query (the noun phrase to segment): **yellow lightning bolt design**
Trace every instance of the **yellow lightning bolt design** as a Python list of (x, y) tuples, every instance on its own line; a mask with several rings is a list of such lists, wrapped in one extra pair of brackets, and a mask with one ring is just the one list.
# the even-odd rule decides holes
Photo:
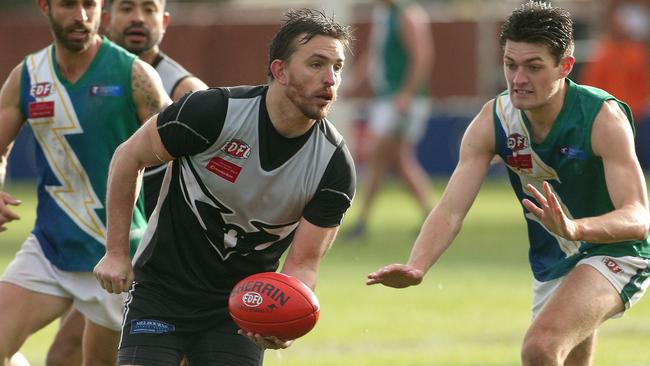
[[(58, 111), (54, 118), (41, 118), (30, 121), (33, 132), (52, 170), (61, 183), (61, 186), (47, 186), (46, 189), (56, 202), (82, 230), (100, 242), (105, 243), (106, 229), (104, 224), (95, 211), (104, 207), (93, 189), (88, 176), (64, 135), (79, 134), (84, 132), (73, 109), (72, 104), (66, 91), (59, 83), (52, 63), (51, 48), (48, 48), (46, 57), (56, 92), (45, 98), (36, 98), (40, 101), (55, 99), (55, 108), (61, 107), (64, 111)], [(38, 83), (35, 72), (31, 74), (33, 83)], [(36, 70), (34, 55), (31, 59), (32, 64)]]

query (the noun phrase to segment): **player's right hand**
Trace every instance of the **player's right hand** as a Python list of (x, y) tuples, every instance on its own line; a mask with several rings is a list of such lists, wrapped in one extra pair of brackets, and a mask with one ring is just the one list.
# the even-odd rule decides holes
[(16, 199), (8, 193), (0, 191), (0, 232), (7, 230), (5, 224), (14, 220), (21, 219), (18, 215), (9, 209), (8, 205), (16, 206), (21, 204), (21, 201)]
[(398, 288), (403, 288), (420, 284), (422, 281), (424, 276), (424, 272), (408, 265), (400, 264), (392, 264), (383, 267), (376, 271), (368, 275), (367, 285), (382, 284), (389, 287)]
[(128, 255), (124, 255), (111, 253), (106, 253), (105, 255), (94, 268), (93, 272), (100, 284), (107, 292), (117, 294), (128, 291), (129, 290), (134, 279), (134, 275), (130, 257)]
[(288, 348), (293, 342), (293, 340), (283, 340), (276, 337), (265, 337), (259, 334), (249, 332), (239, 329), (238, 334), (242, 335), (248, 338), (259, 347), (264, 350), (265, 349), (273, 349), (275, 350)]

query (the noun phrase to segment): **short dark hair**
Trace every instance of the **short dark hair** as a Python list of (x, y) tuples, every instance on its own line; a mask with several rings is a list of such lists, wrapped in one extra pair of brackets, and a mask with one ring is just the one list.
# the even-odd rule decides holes
[[(270, 68), (272, 61), (278, 59), (284, 61), (288, 60), (295, 51), (298, 43), (303, 44), (308, 42), (317, 35), (321, 35), (337, 39), (343, 44), (347, 51), (351, 51), (350, 44), (353, 39), (350, 28), (339, 24), (333, 18), (326, 15), (321, 11), (303, 8), (290, 10), (285, 13), (285, 21), (272, 40), (270, 45), (268, 67), (268, 75), (270, 79), (274, 79)], [(299, 40), (296, 38), (303, 35)]]
[(558, 63), (558, 65), (562, 57), (573, 54), (574, 40), (574, 32), (573, 23), (570, 14), (567, 10), (553, 6), (549, 3), (531, 0), (514, 11), (506, 20), (501, 28), (500, 42), (501, 48), (505, 47), (506, 41), (534, 43), (545, 44)]

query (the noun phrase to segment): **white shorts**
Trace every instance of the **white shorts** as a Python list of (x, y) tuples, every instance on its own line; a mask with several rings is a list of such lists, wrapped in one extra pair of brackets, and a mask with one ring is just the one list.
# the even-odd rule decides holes
[(32, 291), (60, 297), (73, 299), (73, 306), (94, 323), (116, 331), (120, 331), (123, 316), (124, 300), (124, 295), (109, 294), (102, 288), (92, 272), (70, 272), (62, 271), (54, 266), (45, 256), (37, 239), (34, 235), (30, 235), (23, 244), (16, 256), (6, 269), (0, 281), (8, 282)]
[[(582, 259), (575, 266), (583, 264), (589, 265), (595, 269), (605, 277), (613, 286), (619, 294), (625, 305), (625, 310), (620, 313), (615, 315), (614, 318), (622, 316), (623, 312), (631, 307), (640, 299), (647, 289), (650, 284), (649, 270), (649, 261), (643, 258), (630, 256), (620, 257), (598, 256), (593, 256)], [(544, 282), (541, 282), (534, 279), (533, 286), (533, 300), (532, 309), (533, 319), (537, 316), (542, 309), (544, 305), (559, 287), (564, 277), (561, 277), (556, 279)]]
[(369, 124), (370, 128), (374, 134), (379, 136), (396, 135), (402, 136), (408, 141), (415, 143), (420, 139), (425, 132), (426, 124), (431, 111), (430, 98), (418, 97), (413, 100), (409, 109), (406, 114), (400, 115), (395, 108), (393, 98), (381, 98), (373, 102), (369, 115)]

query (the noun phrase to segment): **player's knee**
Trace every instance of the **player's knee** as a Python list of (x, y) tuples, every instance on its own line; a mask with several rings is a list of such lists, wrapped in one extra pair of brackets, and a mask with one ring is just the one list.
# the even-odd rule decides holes
[(67, 348), (59, 346), (55, 343), (50, 349), (47, 354), (46, 359), (46, 366), (60, 366), (81, 365), (81, 355), (80, 346), (75, 348)]
[(49, 349), (51, 350), (47, 353), (46, 360), (46, 366), (62, 366), (67, 365), (65, 356), (60, 352), (59, 352), (55, 349)]
[(552, 338), (534, 334), (528, 334), (525, 339), (523, 344), (521, 353), (522, 363), (524, 366), (543, 365), (562, 365), (563, 363), (559, 350)]

